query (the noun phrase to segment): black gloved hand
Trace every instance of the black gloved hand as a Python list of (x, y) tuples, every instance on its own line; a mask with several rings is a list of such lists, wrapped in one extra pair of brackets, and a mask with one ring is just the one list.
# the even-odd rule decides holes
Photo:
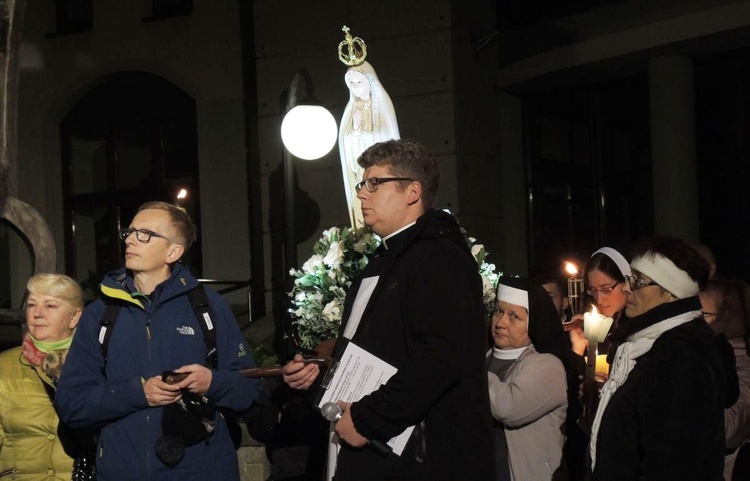
[[(156, 455), (166, 465), (171, 467), (176, 465), (184, 456), (186, 446), (190, 446), (207, 439), (213, 435), (216, 423), (216, 408), (215, 403), (206, 400), (201, 396), (183, 388), (181, 401), (162, 407), (162, 436), (156, 441)], [(172, 372), (165, 372), (162, 377), (165, 383)]]

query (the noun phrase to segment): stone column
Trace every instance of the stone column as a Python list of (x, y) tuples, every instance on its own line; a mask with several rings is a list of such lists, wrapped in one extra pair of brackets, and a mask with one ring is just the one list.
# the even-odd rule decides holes
[(682, 56), (667, 56), (650, 59), (648, 66), (650, 102), (654, 217), (654, 234), (677, 236), (688, 242), (697, 242), (699, 238), (699, 222), (696, 149), (695, 144), (695, 124), (692, 59)]

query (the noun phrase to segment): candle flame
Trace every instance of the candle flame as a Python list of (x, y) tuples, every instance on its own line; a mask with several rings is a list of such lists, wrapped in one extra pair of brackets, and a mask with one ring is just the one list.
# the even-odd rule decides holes
[(183, 189), (180, 190), (177, 195), (177, 199), (181, 200), (186, 198), (187, 196), (187, 190), (183, 188)]
[(598, 314), (598, 312), (595, 306), (592, 305), (592, 311), (591, 311), (594, 315)]
[(570, 275), (574, 276), (578, 274), (578, 270), (574, 263), (569, 262), (565, 262), (565, 269)]

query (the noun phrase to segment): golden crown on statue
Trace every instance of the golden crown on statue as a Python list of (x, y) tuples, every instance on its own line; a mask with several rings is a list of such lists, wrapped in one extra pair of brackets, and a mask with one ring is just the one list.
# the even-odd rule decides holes
[(346, 65), (351, 66), (357, 66), (363, 63), (367, 55), (367, 51), (365, 41), (358, 37), (352, 37), (347, 26), (343, 26), (341, 31), (345, 32), (345, 39), (338, 45), (338, 53), (340, 61)]

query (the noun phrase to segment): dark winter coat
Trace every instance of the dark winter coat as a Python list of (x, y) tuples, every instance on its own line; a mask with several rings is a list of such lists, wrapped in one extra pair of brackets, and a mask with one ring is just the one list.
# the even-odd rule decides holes
[[(614, 393), (603, 415), (598, 435), (596, 464), (591, 481), (644, 481), (648, 480), (721, 481), (725, 449), (724, 430), (724, 407), (732, 390), (736, 391), (736, 377), (733, 387), (728, 385), (714, 333), (701, 317), (664, 332), (655, 342), (650, 350), (639, 358), (623, 385)], [(662, 305), (652, 311), (670, 309), (670, 305)], [(639, 322), (637, 317), (627, 322)]]
[(355, 428), (364, 437), (385, 442), (411, 425), (418, 425), (400, 458), (392, 453), (384, 457), (369, 448), (355, 449), (344, 445), (339, 454), (335, 481), (393, 480), (467, 480), (478, 481), (494, 479), (493, 436), (485, 365), (486, 337), (482, 287), (477, 265), (453, 217), (443, 211), (429, 211), (418, 219), (416, 224), (387, 240), (375, 254), (360, 278), (352, 287), (346, 299), (344, 319), (348, 318), (362, 278), (380, 275), (353, 339), (356, 344), (398, 368), (398, 372), (381, 388), (352, 405), (351, 413)]

